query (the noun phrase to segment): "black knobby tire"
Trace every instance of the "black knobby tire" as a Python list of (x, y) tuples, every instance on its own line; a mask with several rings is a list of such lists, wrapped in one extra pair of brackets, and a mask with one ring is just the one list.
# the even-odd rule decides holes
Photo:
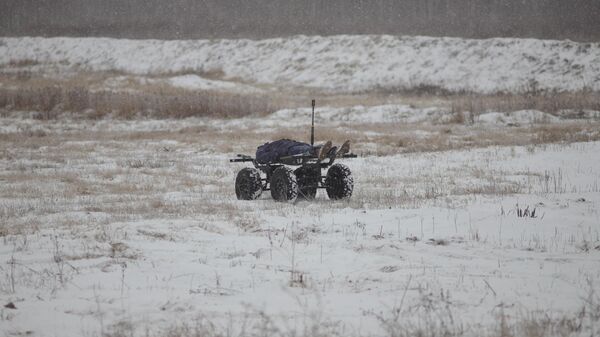
[(326, 190), (329, 198), (333, 200), (346, 199), (351, 197), (353, 190), (353, 178), (350, 169), (346, 166), (342, 164), (335, 164), (329, 168), (325, 181)]
[(255, 200), (261, 195), (262, 191), (262, 184), (261, 180), (260, 173), (257, 169), (251, 168), (244, 168), (238, 172), (236, 179), (235, 185), (235, 189), (236, 195), (238, 200)]
[(302, 199), (309, 200), (315, 199), (320, 178), (321, 170), (320, 172), (320, 167), (306, 166), (302, 166), (295, 170), (295, 173), (297, 180), (299, 192), (298, 197)]
[(297, 199), (299, 190), (297, 182), (296, 177), (293, 170), (284, 166), (282, 166), (275, 169), (271, 177), (270, 184), (271, 194), (274, 200), (282, 202), (293, 202)]

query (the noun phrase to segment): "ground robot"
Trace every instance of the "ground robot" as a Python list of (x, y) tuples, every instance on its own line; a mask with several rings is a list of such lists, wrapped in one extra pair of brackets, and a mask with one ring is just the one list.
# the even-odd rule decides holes
[[(238, 154), (236, 158), (230, 160), (230, 162), (250, 162), (255, 166), (244, 168), (238, 172), (235, 183), (235, 190), (238, 200), (255, 200), (265, 191), (270, 191), (273, 199), (282, 202), (295, 202), (298, 198), (308, 200), (314, 199), (318, 189), (325, 189), (329, 198), (333, 200), (347, 199), (351, 197), (353, 190), (353, 178), (350, 170), (346, 165), (334, 162), (340, 157), (330, 157), (320, 161), (318, 156), (305, 154), (280, 157), (276, 162), (258, 163), (255, 158), (247, 155)], [(315, 100), (312, 100), (311, 145), (314, 145), (314, 116)], [(340, 158), (357, 158), (354, 153), (347, 153)], [(327, 169), (326, 176), (321, 175), (323, 169)]]

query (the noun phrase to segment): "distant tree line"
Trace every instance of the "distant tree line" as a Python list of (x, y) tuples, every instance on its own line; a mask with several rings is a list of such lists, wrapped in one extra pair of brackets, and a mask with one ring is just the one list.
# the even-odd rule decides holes
[(500, 37), (525, 37), (600, 41), (600, 0), (1, 0), (0, 5), (0, 36), (101, 36), (135, 38), (182, 39), (209, 38), (260, 38), (304, 34), (310, 35), (355, 34), (377, 34), (454, 36), (474, 38)]

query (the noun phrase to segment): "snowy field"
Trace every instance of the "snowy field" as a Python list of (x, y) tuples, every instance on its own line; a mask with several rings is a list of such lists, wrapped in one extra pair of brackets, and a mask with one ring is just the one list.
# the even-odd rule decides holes
[[(243, 140), (254, 131), (254, 125), (286, 118), (288, 123), (306, 124), (304, 114), (288, 110), (263, 118), (123, 121), (111, 120), (67, 120), (41, 121), (20, 117), (0, 119), (0, 200), (1, 240), (0, 290), (4, 304), (12, 303), (17, 309), (2, 308), (0, 326), (4, 335), (65, 336), (212, 336), (280, 335), (287, 336), (455, 335), (484, 336), (592, 335), (600, 327), (597, 289), (600, 284), (600, 142), (471, 147), (442, 152), (417, 152), (370, 156), (373, 144), (359, 143), (353, 147), (362, 157), (347, 161), (355, 177), (355, 193), (350, 201), (332, 202), (320, 191), (315, 202), (275, 203), (266, 192), (257, 202), (236, 201), (233, 189), (235, 174), (244, 165), (227, 163), (237, 152), (249, 152), (273, 131), (265, 127), (248, 145)], [(403, 111), (405, 118), (393, 125), (406, 124), (416, 134), (431, 132), (431, 122), (418, 117), (425, 111)], [(323, 108), (318, 132), (340, 126), (335, 109)], [(471, 128), (499, 129), (509, 136), (516, 127), (488, 120)], [(531, 113), (529, 123), (520, 128), (533, 131), (534, 124), (570, 123), (564, 120), (538, 119)], [(361, 121), (361, 134), (383, 132), (376, 117), (374, 122)], [(531, 212), (529, 217), (517, 217), (519, 210)], [(347, 113), (351, 120), (362, 114)], [(288, 132), (284, 122), (278, 131)]]
[[(600, 88), (600, 44), (518, 39), (471, 40), (448, 38), (373, 36), (295, 37), (289, 39), (178, 41), (53, 38), (0, 38), (0, 179), (0, 334), (7, 336), (474, 336), (597, 336), (600, 330), (600, 114), (597, 101), (570, 108), (582, 97), (592, 101)], [(259, 144), (280, 138), (309, 139), (310, 108), (299, 108), (315, 95), (318, 100), (316, 141), (332, 140), (337, 145), (350, 138), (358, 158), (343, 160), (353, 171), (355, 186), (351, 200), (331, 202), (322, 190), (313, 202), (275, 203), (267, 191), (256, 201), (237, 201), (234, 191), (235, 175), (247, 165), (229, 162), (237, 153), (253, 154)], [(155, 91), (139, 100), (168, 98), (182, 90), (217, 102), (241, 95), (237, 105), (256, 104), (255, 113), (232, 114), (241, 118), (203, 117), (152, 119), (136, 110), (129, 114), (96, 113), (102, 98), (117, 99), (134, 111), (133, 97), (111, 93)], [(401, 95), (388, 97), (385, 92), (429, 86), (455, 92), (466, 91), (468, 111), (438, 96), (407, 100)], [(538, 101), (530, 107), (507, 110), (494, 108), (473, 110), (477, 94), (495, 93), (493, 107), (502, 107), (506, 100)], [(82, 110), (61, 110), (66, 102), (36, 102), (38, 92), (43, 100), (87, 101)], [(560, 105), (545, 112), (538, 103), (569, 90)], [(272, 94), (286, 99), (270, 111), (260, 111), (262, 99)], [(46, 111), (20, 111), (17, 106), (48, 106)], [(506, 90), (523, 96), (499, 94)]]
[(247, 91), (249, 82), (257, 90), (284, 85), (324, 89), (334, 92), (361, 92), (369, 90), (396, 90), (432, 86), (451, 91), (468, 91), (486, 93), (524, 91), (533, 89), (558, 90), (600, 89), (600, 43), (502, 38), (482, 40), (447, 38), (372, 35), (372, 36), (297, 37), (262, 40), (193, 40), (185, 41), (129, 40), (101, 38), (0, 38), (0, 66), (27, 65), (38, 71), (55, 71), (75, 68), (80, 71), (113, 71), (118, 74), (109, 82), (114, 85), (124, 78), (121, 74), (171, 76), (165, 81), (175, 86), (196, 89), (223, 89), (241, 83), (240, 90)]

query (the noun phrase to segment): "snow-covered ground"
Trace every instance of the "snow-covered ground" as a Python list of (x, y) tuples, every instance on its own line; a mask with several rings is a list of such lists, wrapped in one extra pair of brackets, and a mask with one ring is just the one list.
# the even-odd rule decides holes
[[(9, 336), (504, 336), (595, 336), (600, 328), (600, 114), (592, 104), (542, 111), (531, 109), (469, 111), (425, 100), (416, 104), (386, 97), (385, 92), (431, 86), (449, 90), (478, 92), (600, 89), (600, 44), (520, 39), (473, 40), (450, 38), (372, 36), (294, 37), (280, 39), (171, 41), (94, 38), (0, 38), (0, 86), (11, 91), (0, 119), (0, 333)], [(322, 190), (313, 202), (275, 203), (267, 191), (256, 201), (237, 201), (234, 191), (235, 174), (246, 165), (227, 161), (238, 153), (251, 153), (265, 141), (281, 138), (308, 139), (310, 108), (290, 108), (314, 93), (321, 94), (316, 112), (317, 140), (351, 141), (358, 158), (345, 161), (354, 174), (354, 195), (348, 201), (330, 201)], [(19, 91), (52, 84), (54, 80), (76, 88), (180, 92), (176, 89), (252, 95), (301, 93), (278, 111), (228, 119), (201, 117), (178, 119), (140, 119), (120, 120), (86, 111), (62, 111), (60, 103), (50, 107), (57, 114), (17, 111), (11, 101), (19, 99)]]
[[(63, 70), (114, 71), (137, 75), (164, 75), (177, 74), (171, 80), (175, 85), (196, 88), (229, 87), (232, 80), (259, 85), (281, 85), (319, 88), (337, 92), (409, 89), (432, 86), (454, 91), (471, 91), (481, 93), (504, 91), (510, 92), (545, 89), (558, 91), (587, 89), (600, 90), (600, 44), (563, 41), (501, 38), (482, 40), (447, 38), (372, 35), (374, 36), (342, 36), (324, 37), (300, 36), (263, 40), (188, 40), (184, 41), (128, 40), (101, 38), (0, 38), (0, 65), (28, 65), (33, 70), (54, 69)], [(205, 74), (220, 74), (219, 83), (201, 77)], [(193, 75), (198, 77), (180, 77), (180, 73)]]
[[(314, 202), (275, 203), (266, 192), (256, 202), (237, 201), (233, 189), (235, 173), (245, 165), (228, 163), (227, 158), (259, 144), (245, 144), (243, 136), (253, 124), (275, 125), (276, 120), (305, 121), (304, 110), (283, 110), (265, 118), (229, 120), (203, 119), (126, 121), (108, 120), (40, 121), (21, 117), (0, 119), (0, 258), (0, 290), (3, 306), (12, 303), (16, 309), (0, 308), (0, 329), (5, 335), (72, 336), (219, 335), (347, 336), (400, 335), (422, 332), (477, 336), (498, 335), (506, 329), (518, 336), (538, 326), (546, 335), (594, 335), (597, 328), (598, 296), (591, 293), (600, 287), (600, 142), (514, 146), (377, 156), (365, 155), (347, 162), (355, 177), (355, 191), (351, 201), (331, 202), (321, 190)], [(432, 116), (438, 121), (443, 111), (388, 107), (372, 108), (373, 120), (364, 119), (364, 107), (347, 108), (346, 115), (357, 125), (379, 125), (391, 115), (399, 117), (391, 123), (412, 123), (416, 133), (419, 123), (432, 123), (418, 116)], [(534, 112), (520, 112), (516, 114), (480, 116), (482, 128), (514, 130), (498, 119), (512, 117), (517, 123), (562, 123)], [(319, 110), (320, 129), (341, 124), (337, 109)], [(535, 210), (534, 217), (517, 217), (517, 211)]]
[[(36, 114), (29, 116), (23, 112), (13, 112), (11, 117), (0, 119), (0, 133), (16, 133), (25, 131), (38, 130), (51, 133), (60, 133), (85, 130), (96, 131), (108, 130), (113, 131), (151, 132), (156, 131), (179, 130), (199, 125), (224, 131), (237, 129), (250, 130), (259, 133), (276, 133), (278, 128), (309, 128), (311, 121), (311, 108), (291, 108), (279, 110), (269, 115), (258, 117), (252, 116), (233, 119), (221, 119), (201, 117), (193, 117), (182, 120), (172, 119), (152, 120), (154, 119), (122, 120), (116, 123), (111, 119), (83, 121), (65, 128), (62, 120), (51, 120), (41, 124), (33, 118)], [(315, 122), (318, 130), (327, 132), (331, 127), (388, 124), (405, 126), (416, 125), (422, 128), (428, 125), (452, 125), (452, 111), (448, 108), (433, 107), (427, 108), (417, 108), (402, 104), (388, 104), (372, 106), (353, 106), (340, 108), (327, 106), (315, 108)], [(478, 127), (496, 129), (504, 127), (560, 124), (575, 121), (591, 123), (600, 121), (600, 111), (561, 111), (559, 116), (536, 110), (521, 110), (512, 112), (486, 112), (475, 116), (471, 127)]]

